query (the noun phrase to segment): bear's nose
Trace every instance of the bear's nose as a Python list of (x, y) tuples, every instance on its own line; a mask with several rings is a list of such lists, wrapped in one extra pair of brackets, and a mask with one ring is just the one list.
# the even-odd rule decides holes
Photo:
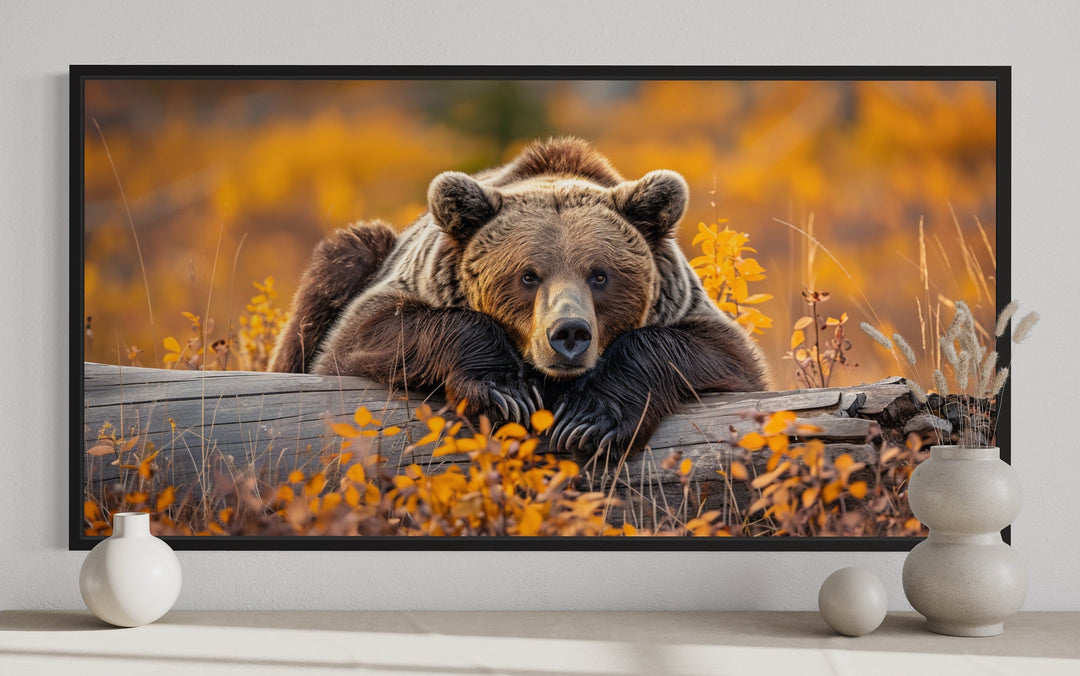
[(586, 320), (579, 318), (569, 318), (557, 321), (548, 331), (548, 337), (549, 343), (556, 353), (568, 360), (575, 360), (585, 353), (591, 342), (591, 332), (589, 324)]

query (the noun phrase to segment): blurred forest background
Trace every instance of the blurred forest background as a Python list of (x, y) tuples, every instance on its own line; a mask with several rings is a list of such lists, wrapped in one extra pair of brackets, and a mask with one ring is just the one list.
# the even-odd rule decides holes
[[(212, 340), (229, 339), (244, 315), (272, 319), (277, 308), (286, 309), (314, 244), (331, 230), (356, 220), (382, 218), (402, 229), (424, 211), (429, 180), (444, 170), (476, 171), (506, 161), (537, 136), (574, 134), (592, 141), (628, 179), (662, 167), (682, 172), (691, 186), (691, 200), (680, 239), (690, 259), (701, 252), (692, 241), (702, 223), (747, 234), (766, 278), (749, 282), (750, 292), (773, 296), (755, 307), (773, 322), (759, 328), (758, 339), (772, 363), (776, 388), (795, 388), (793, 328), (807, 310), (803, 289), (831, 293), (819, 313), (902, 333), (926, 362), (935, 362), (934, 346), (933, 312), (955, 299), (966, 299), (982, 326), (993, 327), (996, 242), (995, 90), (989, 82), (739, 82), (505, 81), (99, 80), (85, 83), (85, 295), (88, 320), (87, 361), (169, 367), (169, 355), (191, 335), (194, 315)], [(830, 385), (872, 382), (901, 371), (893, 357), (856, 329), (848, 329), (847, 359), (859, 367), (836, 369)], [(812, 233), (822, 248), (783, 222)]]

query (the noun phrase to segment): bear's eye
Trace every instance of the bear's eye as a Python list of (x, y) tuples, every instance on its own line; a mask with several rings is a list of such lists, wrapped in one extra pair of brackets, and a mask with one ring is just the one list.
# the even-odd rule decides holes
[(603, 286), (607, 283), (608, 279), (606, 273), (601, 270), (597, 270), (592, 273), (589, 282), (594, 286), (598, 287)]
[(540, 282), (538, 275), (530, 271), (522, 274), (521, 278), (521, 282), (526, 286), (535, 286)]

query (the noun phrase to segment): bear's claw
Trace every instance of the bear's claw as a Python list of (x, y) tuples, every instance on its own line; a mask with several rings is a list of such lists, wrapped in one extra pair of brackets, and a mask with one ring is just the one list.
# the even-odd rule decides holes
[(565, 395), (563, 400), (557, 405), (555, 414), (556, 422), (550, 434), (549, 447), (560, 452), (569, 452), (578, 457), (593, 456), (597, 451), (614, 447), (629, 444), (633, 429), (626, 431), (620, 404), (612, 399), (579, 386)]

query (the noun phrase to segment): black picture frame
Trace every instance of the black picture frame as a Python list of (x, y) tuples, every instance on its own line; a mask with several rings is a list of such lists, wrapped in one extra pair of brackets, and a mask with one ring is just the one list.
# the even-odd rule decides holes
[[(96, 79), (310, 79), (438, 80), (443, 79), (592, 80), (990, 80), (996, 84), (997, 139), (996, 210), (997, 265), (996, 298), (998, 312), (1010, 298), (1011, 204), (1011, 67), (1005, 66), (436, 66), (302, 66), (71, 65), (70, 72), (70, 218), (69, 511), (69, 550), (89, 550), (102, 538), (85, 536), (82, 506), (85, 480), (84, 445), (84, 140), (84, 83)], [(339, 537), (300, 536), (292, 537), (163, 537), (175, 550), (399, 550), (702, 551), (908, 551), (923, 538), (829, 537), (692, 538), (654, 537), (632, 538), (598, 537), (400, 537), (357, 536)], [(1010, 462), (1009, 386), (1002, 393), (997, 440), (1003, 461)], [(1009, 363), (1010, 345), (1007, 334), (996, 341), (1001, 363)], [(1009, 542), (1008, 528), (1002, 533)]]

